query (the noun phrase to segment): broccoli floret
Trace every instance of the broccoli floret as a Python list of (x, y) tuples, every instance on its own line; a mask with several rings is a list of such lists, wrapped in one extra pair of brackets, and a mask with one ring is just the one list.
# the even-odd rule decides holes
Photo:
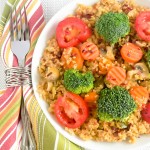
[(130, 95), (128, 91), (124, 88), (117, 86), (115, 87), (111, 88), (113, 89), (106, 88), (100, 91), (100, 97), (98, 101), (98, 116), (100, 120), (109, 122), (110, 121), (114, 120), (119, 121), (125, 121), (131, 113), (135, 110), (137, 106), (134, 100)]
[(94, 78), (91, 72), (81, 73), (77, 70), (73, 69), (68, 69), (70, 70), (65, 71), (64, 76), (64, 85), (67, 90), (77, 94), (84, 93), (86, 93), (90, 91), (93, 87)]
[(105, 41), (110, 42), (112, 44), (114, 44), (118, 42), (118, 41), (121, 37), (125, 37), (129, 32), (130, 31), (130, 27), (129, 20), (126, 14), (122, 13), (119, 13), (109, 12), (105, 14), (104, 14), (96, 21), (95, 28), (98, 34), (103, 37)]
[(147, 65), (150, 71), (150, 50), (149, 50), (145, 53), (145, 57), (144, 57)]

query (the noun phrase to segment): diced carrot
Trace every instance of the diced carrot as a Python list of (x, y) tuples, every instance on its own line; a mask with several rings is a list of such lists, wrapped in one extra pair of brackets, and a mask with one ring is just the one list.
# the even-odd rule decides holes
[(85, 101), (88, 102), (95, 102), (98, 98), (98, 94), (94, 91), (87, 93), (84, 98)]
[(78, 70), (82, 69), (84, 60), (83, 59), (80, 53), (79, 49), (78, 49), (75, 47), (71, 47), (64, 49), (64, 51), (63, 51), (61, 59), (64, 65), (65, 70), (66, 69), (70, 69), (72, 68), (76, 69), (80, 69)]
[(149, 93), (147, 89), (145, 87), (141, 86), (135, 86), (130, 89), (130, 93), (134, 100), (138, 102), (139, 103), (141, 103), (141, 105), (146, 104), (148, 99), (149, 99)]
[(127, 43), (124, 45), (123, 46), (121, 49), (121, 55), (123, 59), (127, 62), (132, 63), (136, 63), (137, 62), (142, 58), (143, 54), (143, 53), (140, 47), (132, 43), (128, 43), (130, 42)]
[(123, 68), (119, 67), (112, 67), (108, 72), (106, 76), (106, 82), (107, 80), (110, 84), (115, 85), (120, 85), (125, 81), (126, 77), (126, 72)]
[(111, 60), (107, 58), (104, 57), (100, 57), (99, 62), (99, 73), (102, 74), (107, 74), (108, 70), (109, 71), (113, 64)]
[(98, 48), (94, 43), (90, 42), (86, 42), (82, 44), (80, 48), (81, 56), (82, 54), (83, 59), (88, 60), (94, 60), (99, 56), (100, 52)]

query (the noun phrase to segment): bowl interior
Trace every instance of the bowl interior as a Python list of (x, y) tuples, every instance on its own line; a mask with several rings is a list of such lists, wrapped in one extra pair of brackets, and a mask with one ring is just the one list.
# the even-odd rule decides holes
[[(51, 19), (47, 24), (43, 30), (37, 42), (34, 52), (32, 63), (32, 80), (34, 93), (37, 100), (39, 104), (45, 115), (50, 122), (58, 132), (59, 132), (71, 141), (78, 145), (79, 145), (85, 148), (92, 149), (94, 148), (95, 149), (110, 150), (110, 148), (113, 150), (119, 149), (121, 148), (123, 150), (136, 150), (140, 148), (142, 147), (140, 146), (147, 146), (149, 143), (150, 135), (140, 137), (135, 144), (128, 144), (124, 142), (116, 143), (97, 142), (95, 141), (85, 141), (75, 136), (70, 135), (69, 133), (64, 130), (65, 129), (58, 124), (55, 118), (55, 117), (48, 112), (48, 104), (42, 99), (37, 91), (37, 87), (39, 82), (39, 78), (38, 67), (44, 50), (46, 46), (46, 42), (55, 34), (55, 30), (58, 23), (60, 21), (64, 18), (73, 13), (78, 4), (82, 4), (89, 5), (93, 4), (99, 0), (75, 0), (71, 2), (63, 8), (53, 17)], [(136, 0), (137, 3), (141, 5), (148, 6), (150, 7), (150, 0)]]

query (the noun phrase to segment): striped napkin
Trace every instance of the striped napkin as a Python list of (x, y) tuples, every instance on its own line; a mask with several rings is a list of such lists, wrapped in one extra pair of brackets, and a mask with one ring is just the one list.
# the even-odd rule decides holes
[[(32, 61), (32, 56), (34, 49), (35, 45), (40, 34), (45, 25), (42, 6), (40, 0), (7, 0), (1, 19), (0, 24), (0, 49), (2, 60), (6, 68), (7, 67), (18, 66), (16, 57), (12, 54), (10, 44), (10, 19), (9, 21), (10, 9), (12, 7), (21, 8), (25, 6), (27, 11), (27, 15), (30, 29), (31, 41), (31, 47), (29, 52), (26, 58), (26, 66), (30, 66)], [(35, 138), (37, 145), (37, 149), (42, 150), (63, 150), (61, 149), (68, 150), (78, 150), (82, 148), (74, 144), (68, 140), (63, 136), (56, 131), (46, 118), (41, 109), (33, 93), (32, 86), (27, 85), (23, 87), (23, 95), (28, 112), (30, 117)], [(9, 88), (0, 91), (0, 150), (20, 149), (20, 143), (22, 136), (22, 126), (19, 115), (21, 100), (21, 87), (13, 87)]]

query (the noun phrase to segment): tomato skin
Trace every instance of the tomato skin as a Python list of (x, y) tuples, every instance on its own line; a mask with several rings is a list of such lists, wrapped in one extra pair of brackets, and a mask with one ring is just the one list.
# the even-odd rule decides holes
[(139, 37), (144, 40), (149, 42), (150, 40), (150, 29), (149, 25), (150, 27), (149, 21), (150, 23), (150, 11), (143, 11), (145, 12), (141, 12), (136, 18), (135, 24), (135, 28)]
[(59, 23), (56, 29), (56, 37), (58, 44), (61, 48), (65, 48), (73, 46), (77, 46), (80, 42), (84, 42), (85, 41), (90, 37), (92, 33), (89, 27), (80, 19), (76, 17), (69, 17), (65, 19), (60, 22)]
[[(87, 104), (80, 96), (70, 92), (68, 92), (63, 96), (65, 97), (59, 97), (56, 102), (55, 105), (54, 111), (57, 119), (60, 124), (66, 127), (71, 128), (77, 128), (81, 126), (85, 121), (88, 117), (89, 116), (89, 112)], [(70, 99), (75, 106), (75, 108), (67, 102), (67, 99)], [(76, 105), (79, 111), (78, 112), (74, 110), (78, 110), (76, 108)]]
[(150, 124), (150, 103), (148, 103), (145, 107), (145, 109), (144, 107), (141, 113), (142, 117), (146, 122)]

